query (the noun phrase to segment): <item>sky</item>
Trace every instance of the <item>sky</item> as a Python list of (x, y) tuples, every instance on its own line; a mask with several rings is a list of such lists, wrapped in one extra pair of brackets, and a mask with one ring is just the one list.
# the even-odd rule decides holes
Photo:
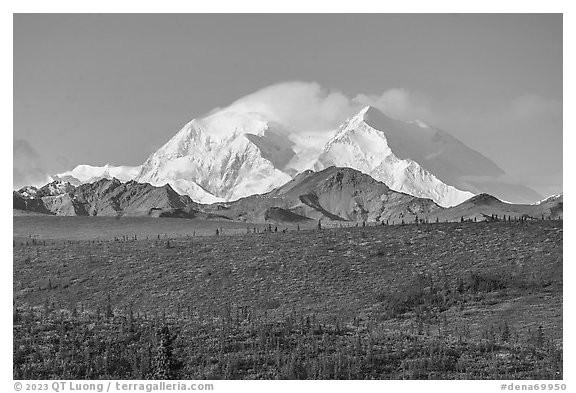
[(558, 14), (324, 14), (61, 14), (15, 14), (14, 19), (13, 57), (14, 115), (14, 186), (43, 181), (46, 175), (69, 170), (79, 164), (139, 165), (191, 119), (230, 105), (271, 106), (299, 127), (323, 129), (333, 127), (361, 105), (374, 105), (390, 116), (406, 120), (419, 119), (441, 128), (498, 164), (510, 177), (546, 195), (562, 192), (562, 15)]

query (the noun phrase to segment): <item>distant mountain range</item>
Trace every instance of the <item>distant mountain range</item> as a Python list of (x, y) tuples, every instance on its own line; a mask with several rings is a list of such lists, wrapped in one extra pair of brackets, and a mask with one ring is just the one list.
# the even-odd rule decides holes
[(175, 191), (199, 203), (229, 202), (252, 195), (267, 193), (288, 182), (307, 169), (317, 171), (333, 166), (356, 169), (387, 185), (390, 189), (433, 201), (443, 207), (456, 206), (478, 193), (489, 193), (507, 201), (530, 203), (543, 198), (535, 192), (524, 186), (503, 181), (504, 171), (491, 161), (445, 132), (420, 121), (407, 122), (391, 119), (375, 108), (365, 107), (334, 130), (321, 132), (291, 129), (290, 124), (280, 124), (259, 113), (240, 113), (231, 108), (224, 108), (204, 117), (191, 121), (139, 166), (98, 166), (80, 165), (72, 170), (56, 175), (54, 179), (66, 181), (75, 186), (100, 180), (116, 178), (124, 182), (131, 180), (159, 187), (168, 184)]
[(64, 216), (111, 216), (124, 215), (128, 216), (157, 215), (164, 211), (192, 208), (197, 205), (187, 196), (182, 196), (177, 193), (169, 186), (156, 187), (132, 181), (124, 183), (115, 178), (110, 180), (102, 179), (92, 183), (74, 186), (67, 182), (56, 181), (38, 189), (31, 187), (26, 187), (17, 192), (13, 192), (14, 202), (14, 208)]
[(65, 216), (137, 216), (198, 218), (233, 220), (251, 222), (305, 222), (311, 220), (396, 223), (423, 220), (457, 221), (462, 219), (491, 220), (493, 215), (541, 219), (563, 217), (563, 198), (561, 194), (531, 205), (509, 204), (487, 194), (476, 195), (453, 207), (445, 208), (428, 198), (422, 198), (392, 190), (385, 183), (355, 169), (331, 166), (316, 172), (308, 169), (267, 193), (253, 195), (229, 202), (218, 202), (210, 204), (197, 204), (189, 196), (178, 194), (170, 185), (156, 186), (131, 180), (123, 183), (117, 179), (102, 179), (86, 184), (75, 185), (58, 180), (39, 188), (25, 187), (13, 193), (14, 215), (27, 214), (31, 212)]

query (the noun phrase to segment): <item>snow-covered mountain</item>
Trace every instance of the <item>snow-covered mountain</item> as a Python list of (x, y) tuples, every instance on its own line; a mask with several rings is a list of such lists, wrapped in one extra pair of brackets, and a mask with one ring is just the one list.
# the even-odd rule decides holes
[(68, 193), (74, 190), (74, 186), (70, 183), (66, 181), (60, 180), (55, 180), (39, 188), (32, 186), (26, 186), (17, 191), (25, 198), (40, 198), (50, 196), (56, 196)]
[(18, 191), (21, 196), (25, 198), (35, 198), (38, 190), (36, 187), (32, 186), (26, 186), (18, 190)]
[(280, 125), (268, 121), (257, 113), (239, 114), (224, 110), (202, 119), (194, 119), (186, 125), (162, 147), (148, 158), (135, 179), (140, 182), (147, 182), (157, 186), (168, 183), (178, 192), (184, 192), (194, 200), (203, 203), (234, 200), (246, 196), (266, 192), (289, 181), (292, 177), (282, 170), (295, 153), (290, 149), (291, 144)]
[[(414, 196), (432, 199), (441, 206), (446, 207), (454, 206), (472, 197), (473, 193), (460, 190), (444, 183), (414, 160), (408, 158), (404, 159), (399, 158), (390, 148), (386, 133), (387, 125), (381, 120), (388, 120), (382, 113), (371, 107), (365, 107), (358, 114), (347, 121), (341, 126), (336, 134), (326, 145), (314, 166), (317, 171), (333, 165), (353, 168), (370, 175), (375, 179), (383, 182), (393, 190), (404, 192)], [(376, 129), (371, 124), (380, 123), (380, 129)], [(422, 128), (426, 127), (416, 123), (416, 127)]]
[(168, 184), (178, 193), (190, 196), (194, 201), (205, 204), (234, 200), (251, 195), (265, 193), (287, 182), (299, 173), (309, 169), (321, 170), (330, 166), (348, 167), (356, 169), (384, 183), (393, 190), (404, 192), (418, 197), (429, 198), (442, 207), (454, 206), (483, 189), (461, 180), (465, 178), (496, 177), (503, 173), (494, 163), (445, 132), (419, 121), (405, 122), (389, 118), (375, 108), (366, 107), (333, 131), (291, 130), (290, 125), (274, 122), (261, 113), (241, 112), (229, 107), (191, 121), (146, 160), (141, 166), (111, 166), (95, 167), (82, 164), (68, 172), (58, 174), (55, 178), (75, 184), (88, 183), (104, 178), (117, 178), (122, 181), (134, 180), (149, 183), (157, 187)]
[(233, 220), (245, 220), (249, 222), (271, 221), (284, 222), (289, 221), (293, 222), (315, 220), (389, 222), (413, 222), (418, 217), (423, 218), (429, 215), (438, 214), (445, 210), (429, 199), (420, 198), (392, 190), (384, 184), (361, 172), (350, 168), (331, 167), (315, 172), (310, 170), (302, 172), (285, 184), (265, 194), (248, 197), (225, 204), (226, 208), (221, 211), (222, 203), (202, 207), (206, 213), (222, 214)]
[(95, 182), (74, 186), (69, 183), (58, 180), (48, 184), (38, 190), (34, 196), (29, 193), (23, 194), (28, 188), (13, 192), (13, 203), (14, 209), (64, 216), (140, 216), (163, 217), (184, 217), (191, 218), (197, 215), (197, 205), (187, 196), (178, 195), (169, 185), (159, 187), (130, 181), (123, 183), (116, 179), (107, 179), (103, 178)]
[(135, 179), (140, 182), (148, 182), (156, 186), (168, 183), (177, 191), (187, 194), (193, 199), (202, 203), (233, 200), (253, 194), (265, 193), (287, 182), (294, 175), (306, 169), (320, 170), (332, 165), (350, 167), (361, 171), (385, 183), (394, 190), (405, 192), (415, 196), (429, 198), (442, 206), (453, 206), (475, 195), (444, 183), (413, 160), (397, 158), (389, 147), (384, 132), (373, 128), (364, 121), (366, 116), (377, 110), (365, 107), (360, 113), (343, 124), (332, 138), (327, 140), (333, 134), (292, 133), (284, 127), (268, 120), (258, 113), (236, 113), (224, 109), (202, 119), (195, 119), (188, 124), (144, 163), (140, 173)]
[(548, 197), (533, 203), (531, 204), (534, 205), (540, 205), (545, 203), (559, 201), (559, 200), (563, 200), (563, 194), (553, 194)]

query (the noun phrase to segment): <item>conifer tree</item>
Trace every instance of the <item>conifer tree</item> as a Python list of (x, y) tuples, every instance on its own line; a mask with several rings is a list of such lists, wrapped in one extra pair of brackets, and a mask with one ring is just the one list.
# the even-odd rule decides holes
[(173, 366), (174, 368), (172, 350), (172, 337), (170, 336), (170, 332), (167, 326), (164, 326), (157, 332), (158, 344), (154, 361), (154, 365), (153, 378), (157, 380), (169, 380), (173, 378)]

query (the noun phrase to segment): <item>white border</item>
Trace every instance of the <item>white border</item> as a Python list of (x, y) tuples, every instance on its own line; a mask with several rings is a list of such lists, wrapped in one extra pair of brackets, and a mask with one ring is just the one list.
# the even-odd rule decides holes
[[(210, 2), (174, 1), (140, 1), (100, 0), (95, 2), (31, 0), (3, 3), (0, 23), (3, 60), (1, 64), (2, 109), (3, 137), (1, 160), (3, 168), (10, 168), (12, 164), (12, 154), (10, 139), (13, 122), (12, 58), (13, 32), (12, 13), (184, 13), (192, 12), (259, 13), (267, 12), (342, 13), (380, 12), (393, 13), (486, 13), (564, 13), (564, 105), (567, 115), (564, 119), (564, 173), (571, 174), (576, 167), (570, 150), (574, 145), (575, 122), (569, 110), (575, 107), (573, 94), (575, 65), (574, 56), (574, 27), (576, 22), (571, 1), (519, 1), (487, 0), (475, 2), (449, 0), (397, 2), (390, 3), (365, 1), (327, 2), (304, 0), (293, 0), (283, 3), (259, 0), (222, 0)], [(280, 383), (269, 381), (254, 382), (246, 381), (215, 381), (216, 392), (233, 391), (292, 392), (296, 390), (315, 391), (323, 390), (338, 391), (352, 390), (382, 392), (387, 390), (395, 392), (405, 389), (423, 391), (452, 391), (483, 392), (498, 391), (501, 384), (509, 381), (300, 381), (284, 381)], [(13, 391), (12, 374), (12, 325), (11, 321), (12, 295), (12, 253), (11, 244), (12, 232), (9, 193), (6, 189), (0, 196), (3, 209), (2, 241), (1, 246), (3, 258), (1, 315), (5, 316), (0, 331), (3, 338), (0, 374), (3, 388), (7, 391)], [(565, 242), (564, 247), (564, 322), (564, 379), (569, 391), (576, 390), (576, 382), (569, 370), (574, 369), (574, 340), (571, 333), (574, 326), (574, 314), (571, 302), (574, 297), (574, 247), (572, 242)], [(563, 185), (566, 201), (565, 216), (565, 239), (576, 239), (572, 219), (574, 215), (573, 181), (568, 175)]]

